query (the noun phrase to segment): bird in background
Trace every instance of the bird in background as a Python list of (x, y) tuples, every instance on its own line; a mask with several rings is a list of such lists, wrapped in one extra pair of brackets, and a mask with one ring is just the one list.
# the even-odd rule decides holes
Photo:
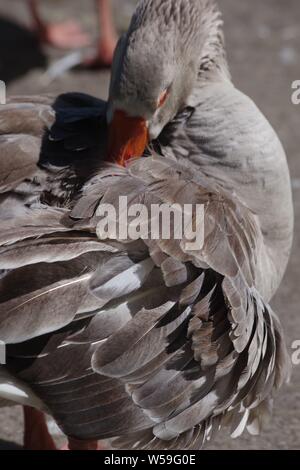
[[(34, 30), (37, 34), (40, 41), (60, 49), (78, 49), (92, 45), (92, 40), (88, 33), (83, 31), (79, 23), (73, 20), (70, 20), (58, 23), (49, 23), (42, 18), (39, 9), (39, 0), (27, 0), (28, 6), (32, 17)], [(111, 8), (111, 0), (94, 0), (97, 11), (99, 27), (99, 37), (96, 52), (93, 56), (85, 59), (84, 65), (97, 67), (106, 67), (111, 65), (114, 51), (117, 41), (117, 33), (114, 26)]]

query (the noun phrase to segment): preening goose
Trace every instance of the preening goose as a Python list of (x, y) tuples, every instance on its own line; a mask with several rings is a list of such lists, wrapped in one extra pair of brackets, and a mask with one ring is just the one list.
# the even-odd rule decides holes
[[(138, 5), (128, 32), (120, 41), (115, 54), (108, 104), (83, 94), (69, 94), (59, 97), (53, 106), (49, 97), (16, 98), (0, 109), (1, 204), (0, 209), (0, 267), (3, 271), (0, 283), (0, 337), (7, 345), (7, 362), (0, 370), (0, 393), (3, 398), (36, 407), (51, 414), (66, 435), (77, 442), (109, 439), (116, 448), (159, 449), (198, 449), (226, 425), (235, 437), (247, 429), (256, 435), (270, 412), (273, 392), (288, 379), (289, 363), (280, 322), (268, 303), (278, 288), (287, 265), (292, 241), (293, 215), (289, 173), (284, 151), (274, 131), (251, 100), (235, 88), (231, 81), (225, 56), (220, 13), (213, 0), (141, 0)], [(109, 203), (117, 207), (119, 196), (127, 196), (130, 203), (142, 202), (148, 208), (154, 203), (203, 204), (204, 244), (197, 250), (191, 250), (186, 240), (145, 239), (135, 240), (102, 239), (99, 225), (101, 205)], [(43, 136), (44, 127), (50, 130)]]

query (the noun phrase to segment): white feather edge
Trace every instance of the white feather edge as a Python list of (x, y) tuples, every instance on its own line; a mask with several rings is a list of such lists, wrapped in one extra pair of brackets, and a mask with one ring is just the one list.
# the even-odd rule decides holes
[(23, 405), (30, 406), (38, 409), (44, 411), (46, 411), (45, 405), (43, 403), (26, 384), (16, 378), (12, 376), (5, 370), (2, 367), (0, 370), (0, 407), (6, 406)]
[(231, 437), (232, 439), (236, 439), (242, 435), (247, 425), (248, 420), (250, 412), (249, 413), (249, 409), (246, 409), (244, 412), (240, 421), (236, 428), (231, 432)]

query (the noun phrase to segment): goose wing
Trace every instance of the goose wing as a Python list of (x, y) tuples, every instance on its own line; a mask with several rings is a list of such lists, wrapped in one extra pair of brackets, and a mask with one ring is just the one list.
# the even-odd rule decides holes
[[(6, 275), (1, 277), (1, 340), (7, 342), (27, 340), (34, 336), (65, 325), (74, 317), (77, 309), (74, 304), (80, 298), (85, 302), (84, 288), (90, 276), (89, 268), (85, 265), (85, 257), (94, 252), (100, 256), (100, 251), (117, 251), (112, 247), (108, 247), (98, 241), (93, 233), (85, 232), (72, 234), (72, 229), (65, 226), (61, 221), (67, 213), (63, 199), (74, 193), (71, 182), (70, 188), (64, 189), (66, 177), (73, 178), (77, 184), (85, 178), (77, 173), (76, 162), (80, 159), (74, 150), (73, 158), (68, 167), (64, 167), (64, 159), (69, 151), (67, 143), (81, 124), (84, 132), (88, 122), (103, 119), (103, 102), (83, 94), (66, 94), (53, 101), (50, 97), (14, 98), (5, 106), (0, 109), (0, 187), (1, 197), (0, 212), (1, 218), (0, 227), (1, 239), (0, 268)], [(57, 298), (57, 308), (61, 309), (59, 298), (64, 298), (68, 307), (58, 320), (56, 308), (52, 302), (53, 298)], [(45, 269), (50, 261), (57, 262), (57, 272)], [(91, 135), (85, 135), (90, 147), (96, 148), (96, 144)], [(50, 157), (54, 152), (55, 146), (57, 156), (56, 167)], [(42, 313), (49, 308), (52, 310), (52, 320)], [(48, 205), (48, 196), (58, 204)], [(89, 307), (97, 303), (94, 296)]]
[[(121, 382), (139, 413), (141, 409), (151, 422), (151, 427), (142, 432), (130, 429), (114, 443), (117, 447), (156, 448), (198, 448), (218, 430), (222, 424), (230, 424), (233, 436), (240, 435), (247, 425), (249, 432), (257, 433), (269, 413), (271, 392), (285, 380), (289, 370), (287, 356), (278, 319), (257, 290), (256, 273), (257, 259), (266, 256), (264, 241), (257, 218), (249, 209), (216, 187), (212, 190), (206, 183), (194, 182), (191, 172), (170, 161), (151, 158), (136, 163), (120, 176), (119, 184), (110, 185), (108, 176), (95, 178), (83, 193), (82, 198), (72, 212), (72, 216), (78, 219), (85, 216), (85, 207), (94, 208), (94, 216), (97, 223), (97, 195), (101, 195), (101, 202), (116, 205), (117, 194), (126, 195), (131, 202), (142, 201), (149, 208), (154, 202), (187, 204), (191, 202), (204, 205), (204, 244), (200, 249), (190, 251), (186, 240), (174, 241), (167, 240), (145, 241), (155, 266), (156, 282), (160, 279), (159, 292), (147, 302), (130, 304), (130, 319), (95, 350), (92, 360), (93, 370), (104, 376)], [(90, 285), (91, 289), (101, 300), (105, 299), (106, 287), (96, 275)], [(146, 299), (148, 294), (144, 287), (139, 294)], [(101, 315), (97, 320), (101, 326)]]

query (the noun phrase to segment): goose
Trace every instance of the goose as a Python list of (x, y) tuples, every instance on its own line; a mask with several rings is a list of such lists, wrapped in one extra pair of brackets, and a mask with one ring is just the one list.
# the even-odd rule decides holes
[[(15, 97), (0, 109), (1, 204), (0, 209), (0, 338), (6, 345), (6, 363), (0, 367), (0, 398), (25, 406), (28, 446), (37, 445), (37, 428), (45, 446), (54, 447), (43, 423), (42, 413), (50, 414), (67, 437), (70, 449), (96, 449), (98, 440), (108, 440), (115, 449), (199, 449), (224, 428), (235, 438), (246, 430), (255, 436), (271, 414), (274, 392), (289, 379), (290, 367), (282, 326), (270, 303), (286, 270), (293, 237), (293, 210), (290, 179), (285, 153), (277, 135), (255, 104), (233, 85), (226, 58), (220, 10), (214, 0), (140, 0), (127, 33), (119, 41), (114, 57), (108, 103), (81, 93), (62, 94), (55, 101), (49, 96)], [(152, 204), (199, 204), (204, 208), (198, 230), (204, 229), (203, 244), (191, 250), (186, 238), (174, 239), (143, 237), (136, 239), (116, 237), (109, 231), (106, 237), (99, 228), (102, 206), (117, 207), (120, 195), (149, 208)], [(118, 223), (122, 214), (115, 211)]]

